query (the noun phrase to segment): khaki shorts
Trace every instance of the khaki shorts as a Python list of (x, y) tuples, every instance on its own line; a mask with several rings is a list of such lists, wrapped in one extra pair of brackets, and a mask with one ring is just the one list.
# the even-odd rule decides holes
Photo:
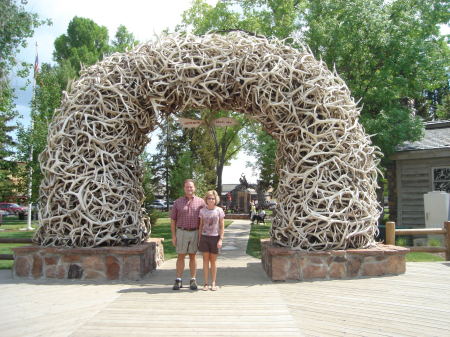
[(193, 231), (189, 231), (178, 228), (176, 230), (176, 253), (179, 254), (194, 254), (197, 252), (198, 246), (198, 230)]

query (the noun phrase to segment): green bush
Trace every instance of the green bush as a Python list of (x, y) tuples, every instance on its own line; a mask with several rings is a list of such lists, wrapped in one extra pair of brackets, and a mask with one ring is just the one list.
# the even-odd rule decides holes
[(168, 217), (167, 216), (167, 212), (163, 212), (156, 209), (155, 209), (151, 211), (148, 216), (149, 216), (150, 220), (152, 226), (156, 225), (157, 220), (160, 218)]
[(441, 245), (441, 241), (438, 239), (429, 239), (428, 241), (428, 245), (432, 247), (440, 247)]
[(398, 237), (396, 240), (396, 244), (397, 246), (401, 246), (405, 247), (412, 246), (412, 242), (411, 237)]

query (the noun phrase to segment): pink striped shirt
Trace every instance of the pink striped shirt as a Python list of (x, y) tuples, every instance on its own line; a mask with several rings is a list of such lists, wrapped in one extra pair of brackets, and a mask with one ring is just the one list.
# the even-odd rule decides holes
[(196, 196), (194, 196), (193, 199), (189, 199), (186, 197), (180, 197), (175, 201), (171, 211), (171, 219), (176, 221), (176, 227), (184, 229), (198, 229), (200, 223), (199, 214), (201, 208), (205, 207), (205, 203), (203, 199)]

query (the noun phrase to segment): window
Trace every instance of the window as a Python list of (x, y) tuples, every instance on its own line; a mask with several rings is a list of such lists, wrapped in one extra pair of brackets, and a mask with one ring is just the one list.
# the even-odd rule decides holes
[(438, 191), (444, 191), (448, 193), (450, 193), (450, 167), (437, 167), (439, 168), (434, 168), (432, 169), (433, 181), (433, 190)]

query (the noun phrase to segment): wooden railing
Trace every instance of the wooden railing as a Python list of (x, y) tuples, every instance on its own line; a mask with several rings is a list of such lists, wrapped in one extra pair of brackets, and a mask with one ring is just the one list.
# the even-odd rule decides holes
[[(0, 238), (0, 244), (5, 243), (21, 243), (30, 244), (32, 243), (32, 239), (30, 238)], [(13, 254), (0, 254), (0, 260), (13, 260), (14, 258)]]
[(395, 245), (395, 241), (396, 235), (444, 235), (444, 247), (419, 246), (409, 247), (410, 251), (415, 252), (425, 252), (434, 253), (445, 252), (445, 258), (448, 262), (450, 259), (450, 221), (445, 221), (443, 227), (444, 228), (435, 228), (413, 229), (395, 229), (395, 222), (386, 222), (386, 243), (390, 245)]

